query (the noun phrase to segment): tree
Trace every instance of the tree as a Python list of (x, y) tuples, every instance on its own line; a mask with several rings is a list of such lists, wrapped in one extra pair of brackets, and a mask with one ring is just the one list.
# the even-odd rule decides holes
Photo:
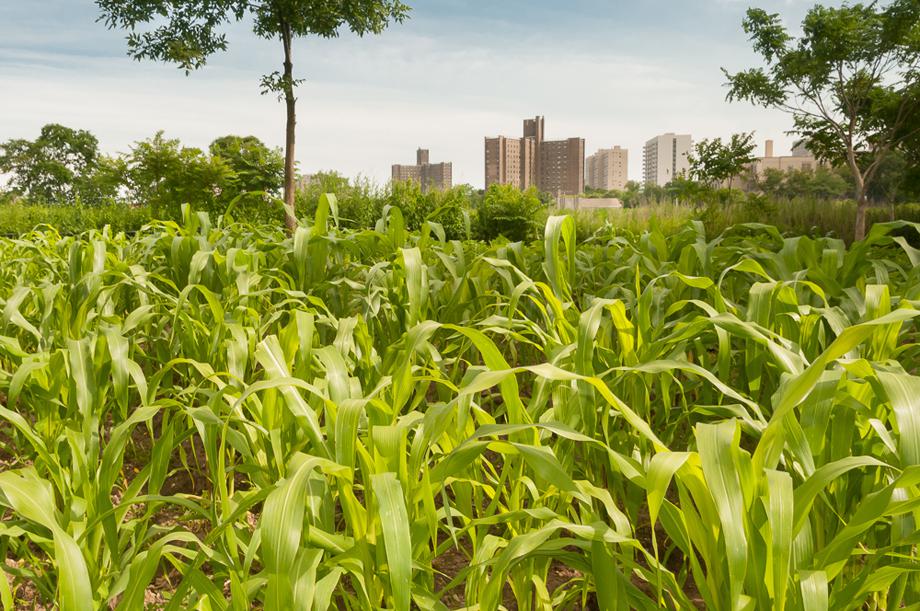
[(809, 195), (818, 199), (831, 200), (843, 198), (848, 193), (850, 183), (840, 176), (839, 172), (834, 171), (823, 167), (819, 167), (813, 170), (808, 170), (811, 174), (811, 179), (809, 187)]
[(728, 181), (728, 190), (731, 191), (733, 179), (741, 173), (756, 160), (752, 155), (755, 145), (753, 141), (753, 132), (749, 133), (733, 134), (727, 143), (723, 143), (722, 138), (705, 139), (695, 144), (694, 149), (688, 157), (691, 177), (709, 186), (716, 186)]
[(785, 188), (787, 172), (776, 168), (768, 168), (764, 170), (762, 177), (758, 178), (756, 182), (756, 188), (765, 194), (774, 197), (785, 196)]
[(666, 191), (671, 197), (675, 201), (679, 204), (684, 203), (696, 203), (698, 206), (703, 203), (707, 195), (711, 194), (711, 190), (706, 186), (699, 182), (688, 178), (682, 174), (677, 176), (665, 186)]
[(625, 189), (620, 191), (615, 195), (622, 201), (624, 208), (630, 208), (638, 206), (642, 191), (642, 185), (636, 181), (631, 180), (626, 182)]
[(916, 0), (895, 0), (885, 7), (876, 2), (835, 7), (814, 6), (807, 14), (802, 25), (802, 35), (794, 39), (777, 15), (750, 8), (742, 26), (766, 65), (732, 74), (722, 69), (728, 79), (729, 100), (743, 100), (790, 113), (794, 121), (794, 132), (807, 138), (811, 150), (823, 160), (847, 165), (853, 176), (857, 207), (855, 239), (865, 237), (868, 190), (886, 157), (918, 134), (917, 115), (920, 110), (920, 40), (916, 25), (920, 19), (920, 2)]
[(94, 171), (99, 155), (97, 138), (89, 131), (72, 129), (58, 124), (49, 124), (42, 127), (39, 137), (33, 141), (22, 139), (12, 139), (0, 144), (0, 174), (9, 174), (11, 191), (33, 200), (46, 203), (73, 202), (82, 181)]
[(790, 199), (805, 197), (823, 200), (832, 200), (846, 198), (849, 194), (850, 182), (843, 177), (839, 169), (820, 167), (813, 169), (806, 168), (782, 170), (773, 168), (769, 168), (764, 171), (763, 175), (754, 181), (754, 188), (766, 195), (776, 198)]
[(283, 51), (282, 69), (262, 77), (262, 93), (274, 92), (284, 99), (286, 110), (284, 189), (287, 227), (292, 231), (296, 227), (295, 204), (295, 147), (296, 105), (295, 88), (300, 82), (293, 75), (293, 42), (295, 38), (313, 35), (325, 38), (335, 38), (345, 26), (358, 36), (381, 33), (392, 22), (401, 22), (407, 17), (409, 8), (399, 0), (95, 0), (101, 11), (100, 19), (111, 29), (119, 28), (129, 30), (127, 39), (129, 54), (136, 59), (143, 58), (175, 63), (187, 73), (204, 65), (208, 57), (227, 48), (226, 35), (220, 31), (223, 25), (246, 18), (252, 19), (254, 33), (259, 37), (280, 41)]
[(91, 172), (80, 177), (76, 185), (76, 193), (81, 203), (92, 206), (107, 204), (123, 203), (127, 180), (127, 163), (123, 156), (117, 156), (99, 155), (93, 167)]
[(253, 136), (244, 137), (229, 135), (214, 140), (208, 148), (212, 157), (220, 157), (235, 173), (235, 187), (238, 192), (245, 193), (263, 192), (272, 196), (279, 196), (283, 188), (284, 178), (284, 158), (282, 153), (265, 145), (261, 140)]
[(235, 175), (230, 165), (218, 156), (210, 157), (198, 148), (182, 147), (178, 139), (166, 139), (161, 131), (152, 138), (135, 144), (127, 158), (127, 177), (131, 199), (135, 202), (150, 205), (156, 214), (165, 218), (178, 218), (182, 204), (189, 204), (193, 207), (213, 214), (222, 214), (226, 207), (226, 200), (234, 195), (227, 191), (232, 188)]
[(284, 178), (284, 157), (281, 151), (269, 148), (259, 139), (253, 136), (242, 137), (232, 135), (219, 138), (212, 142), (209, 148), (212, 163), (223, 163), (231, 170), (232, 174), (217, 200), (224, 212), (231, 208), (237, 218), (271, 221), (277, 218), (280, 208), (277, 204), (278, 198), (282, 193)]

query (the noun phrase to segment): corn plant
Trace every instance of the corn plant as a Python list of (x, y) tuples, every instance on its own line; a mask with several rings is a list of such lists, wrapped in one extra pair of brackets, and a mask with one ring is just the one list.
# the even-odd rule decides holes
[(572, 217), (550, 217), (541, 243), (449, 242), (437, 222), (407, 233), (399, 208), (386, 208), (374, 231), (341, 230), (334, 197), (325, 196), (314, 217), (289, 237), (271, 227), (235, 224), (185, 210), (184, 222), (154, 222), (131, 237), (107, 229), (65, 238), (47, 229), (0, 241), (0, 542), (6, 560), (0, 577), (0, 606), (17, 608), (316, 609), (787, 609), (794, 610), (915, 608), (920, 596), (917, 517), (920, 510), (920, 355), (917, 316), (920, 299), (920, 228), (903, 222), (875, 226), (867, 239), (848, 248), (839, 239), (788, 237), (763, 225), (740, 225), (711, 238), (697, 222), (668, 237), (654, 230), (636, 235), (608, 226), (578, 244)]

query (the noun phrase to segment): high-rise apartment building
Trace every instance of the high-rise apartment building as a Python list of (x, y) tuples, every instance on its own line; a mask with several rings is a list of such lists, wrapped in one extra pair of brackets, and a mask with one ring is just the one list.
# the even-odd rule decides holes
[(692, 144), (692, 139), (690, 135), (677, 135), (673, 133), (668, 133), (656, 137), (645, 143), (644, 150), (644, 183), (660, 186), (665, 186), (675, 178), (688, 173), (690, 169), (688, 158)]
[(391, 174), (393, 182), (413, 180), (421, 185), (422, 192), (426, 193), (430, 190), (446, 190), (452, 188), (452, 162), (429, 163), (429, 150), (418, 148), (417, 153), (417, 163), (413, 165), (406, 165), (394, 164), (391, 169)]
[(531, 139), (520, 139), (501, 136), (493, 138), (485, 138), (485, 157), (486, 187), (495, 183), (512, 185), (520, 189), (526, 189), (535, 184), (535, 165), (534, 161), (536, 148), (535, 141)]
[(601, 190), (624, 190), (628, 179), (628, 151), (618, 146), (607, 149), (601, 149), (585, 159), (585, 186)]
[(544, 141), (538, 144), (539, 148), (537, 169), (538, 173), (538, 185), (540, 190), (557, 196), (564, 194), (574, 195), (584, 192), (584, 176), (585, 142), (583, 138), (569, 138), (565, 140), (553, 141)]
[(577, 138), (555, 141), (544, 141), (544, 117), (539, 116), (524, 121), (522, 138), (510, 138), (502, 136), (485, 139), (485, 188), (493, 184), (508, 184), (524, 189), (535, 186), (541, 190), (556, 195), (581, 193), (584, 189), (584, 139)]

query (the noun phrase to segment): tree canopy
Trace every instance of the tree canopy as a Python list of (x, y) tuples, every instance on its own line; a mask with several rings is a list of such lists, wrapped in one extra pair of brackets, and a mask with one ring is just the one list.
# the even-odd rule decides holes
[(216, 139), (208, 148), (212, 157), (219, 157), (232, 169), (235, 175), (236, 189), (241, 192), (262, 192), (277, 197), (283, 188), (284, 170), (284, 159), (282, 153), (265, 145), (262, 141), (254, 136), (239, 137), (233, 134)]
[(127, 41), (129, 54), (136, 59), (148, 59), (174, 63), (187, 72), (203, 67), (210, 56), (226, 49), (228, 45), (224, 27), (232, 22), (250, 18), (256, 36), (281, 42), (283, 50), (282, 69), (264, 75), (261, 82), (263, 93), (274, 92), (285, 101), (287, 115), (286, 122), (284, 172), (284, 194), (289, 230), (294, 228), (295, 167), (294, 158), (296, 114), (294, 89), (301, 82), (293, 75), (293, 40), (298, 37), (313, 36), (333, 39), (345, 28), (360, 36), (381, 33), (392, 22), (401, 22), (408, 16), (409, 7), (399, 0), (95, 0), (101, 11), (100, 19), (111, 29), (123, 29), (128, 31)]
[(32, 200), (47, 203), (56, 203), (73, 200), (77, 194), (80, 182), (92, 173), (98, 163), (99, 151), (97, 138), (89, 131), (73, 129), (57, 124), (49, 124), (42, 127), (40, 134), (35, 140), (12, 139), (0, 144), (0, 173), (9, 174), (11, 190)]
[(853, 176), (857, 201), (856, 239), (865, 236), (867, 193), (883, 162), (891, 152), (916, 140), (920, 127), (920, 0), (895, 0), (885, 5), (876, 2), (828, 7), (818, 5), (809, 10), (802, 24), (802, 35), (794, 37), (778, 15), (750, 8), (742, 26), (766, 66), (733, 73), (727, 72), (730, 100), (744, 100), (790, 113), (794, 121), (794, 132), (806, 138), (812, 151), (823, 160), (847, 165)]
[(727, 181), (730, 189), (732, 180), (743, 172), (756, 159), (751, 155), (755, 147), (752, 133), (732, 134), (728, 142), (723, 142), (721, 138), (707, 139), (697, 142), (688, 158), (691, 167), (690, 174), (692, 178), (711, 186), (720, 184)]

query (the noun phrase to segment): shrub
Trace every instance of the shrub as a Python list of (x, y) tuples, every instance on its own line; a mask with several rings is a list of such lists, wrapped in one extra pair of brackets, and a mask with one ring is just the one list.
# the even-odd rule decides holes
[(544, 207), (535, 188), (522, 191), (510, 185), (493, 184), (487, 190), (477, 213), (477, 238), (488, 241), (503, 236), (512, 241), (527, 241), (538, 237), (541, 217)]
[(51, 206), (22, 203), (13, 203), (0, 206), (0, 235), (10, 235), (15, 236), (27, 233), (42, 225), (47, 225), (66, 235), (78, 234), (91, 229), (99, 229), (109, 224), (114, 231), (132, 232), (139, 229), (153, 218), (151, 207), (132, 207), (116, 204), (91, 207), (67, 206)]

